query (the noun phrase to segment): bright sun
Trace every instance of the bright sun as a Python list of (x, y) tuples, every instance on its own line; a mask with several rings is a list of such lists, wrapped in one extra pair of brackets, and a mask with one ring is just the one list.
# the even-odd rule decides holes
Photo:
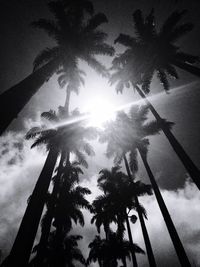
[(90, 114), (89, 117), (89, 124), (90, 126), (99, 127), (103, 127), (104, 122), (111, 120), (115, 118), (115, 111), (114, 107), (110, 102), (105, 99), (100, 97), (98, 97), (90, 99), (90, 103), (87, 104), (84, 111)]

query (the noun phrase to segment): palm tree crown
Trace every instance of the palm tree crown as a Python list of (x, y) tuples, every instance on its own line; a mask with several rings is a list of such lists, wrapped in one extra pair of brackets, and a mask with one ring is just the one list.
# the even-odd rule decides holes
[[(121, 162), (125, 154), (129, 152), (129, 164), (132, 171), (137, 171), (138, 167), (136, 153), (137, 155), (137, 148), (141, 149), (145, 152), (147, 152), (147, 148), (149, 144), (148, 136), (151, 136), (159, 133), (161, 129), (159, 124), (156, 120), (147, 121), (147, 116), (149, 111), (147, 106), (133, 106), (130, 110), (129, 115), (124, 112), (119, 112), (114, 122), (107, 123), (105, 130), (102, 134), (100, 138), (100, 142), (107, 142), (107, 151), (106, 153), (108, 157), (114, 156), (114, 161), (116, 164)], [(171, 127), (174, 123), (163, 121), (167, 125), (165, 126)]]
[[(73, 112), (71, 116), (66, 119), (65, 114), (65, 110), (60, 106), (58, 113), (52, 110), (48, 112), (44, 112), (40, 115), (52, 123), (50, 126), (47, 124), (40, 127), (33, 127), (27, 134), (26, 139), (35, 138), (32, 148), (41, 144), (45, 144), (48, 151), (52, 146), (52, 148), (56, 147), (60, 152), (64, 150), (75, 154), (79, 162), (86, 167), (88, 166), (84, 156), (83, 152), (89, 155), (94, 155), (94, 152), (91, 146), (86, 140), (90, 140), (96, 138), (97, 132), (95, 128), (91, 127), (84, 127), (84, 122), (79, 120), (81, 114), (77, 111)], [(64, 121), (64, 126), (56, 126), (56, 124), (63, 123)], [(64, 117), (62, 116), (64, 111)]]
[(155, 22), (154, 11), (153, 9), (145, 19), (143, 16), (141, 10), (136, 10), (133, 14), (133, 19), (135, 30), (135, 38), (125, 34), (120, 34), (114, 43), (119, 43), (127, 47), (126, 51), (113, 59), (113, 68), (115, 72), (110, 79), (112, 84), (118, 81), (116, 89), (119, 93), (123, 91), (124, 86), (129, 86), (129, 82), (136, 84), (141, 84), (144, 92), (147, 93), (150, 91), (150, 85), (155, 71), (165, 91), (169, 91), (169, 83), (167, 77), (168, 75), (176, 79), (179, 77), (175, 67), (177, 66), (189, 71), (188, 68), (192, 68), (191, 64), (198, 62), (198, 57), (181, 51), (176, 43), (178, 39), (193, 29), (193, 25), (190, 23), (186, 23), (179, 25), (177, 25), (181, 18), (185, 15), (186, 11), (178, 12), (180, 11), (174, 11), (167, 19), (158, 32), (157, 27)]
[(53, 1), (49, 3), (49, 10), (53, 13), (55, 20), (40, 19), (32, 23), (32, 26), (38, 28), (42, 29), (52, 38), (56, 41), (56, 46), (44, 49), (36, 58), (34, 62), (34, 70), (36, 70), (53, 59), (58, 63), (54, 67), (58, 69), (62, 66), (66, 69), (70, 69), (74, 70), (77, 69), (78, 61), (79, 59), (85, 61), (96, 70), (104, 76), (107, 76), (106, 69), (95, 57), (95, 55), (107, 55), (112, 56), (114, 53), (114, 49), (109, 45), (104, 42), (107, 36), (103, 31), (96, 29), (103, 23), (109, 22), (104, 14), (100, 13), (94, 15), (85, 22), (83, 14), (85, 10), (91, 14), (93, 10), (92, 6), (85, 8), (78, 7), (78, 5), (66, 5), (64, 1), (55, 2)]

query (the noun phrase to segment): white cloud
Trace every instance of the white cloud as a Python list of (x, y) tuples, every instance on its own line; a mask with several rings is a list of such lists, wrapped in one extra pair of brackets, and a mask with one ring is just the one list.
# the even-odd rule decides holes
[(34, 187), (36, 180), (38, 177), (45, 160), (45, 155), (42, 151), (37, 149), (30, 149), (31, 143), (32, 142), (24, 140), (24, 134), (22, 133), (17, 134), (13, 132), (10, 132), (4, 136), (0, 137), (0, 208), (1, 212), (0, 219), (0, 249), (2, 249), (4, 253), (7, 253), (10, 248), (11, 244), (12, 244), (22, 216), (26, 207), (28, 197), (29, 197)]

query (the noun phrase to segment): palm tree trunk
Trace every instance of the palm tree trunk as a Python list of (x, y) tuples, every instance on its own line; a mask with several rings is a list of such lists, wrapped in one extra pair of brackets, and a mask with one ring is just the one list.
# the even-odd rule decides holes
[[(62, 260), (62, 259), (59, 255), (62, 249), (62, 245), (64, 237), (63, 228), (63, 223), (60, 223), (60, 224), (56, 226), (55, 242), (56, 246), (55, 245), (56, 252), (56, 256), (55, 260), (56, 262), (56, 266), (61, 266)], [(63, 185), (60, 191), (60, 193), (58, 199), (58, 208), (60, 209), (62, 203), (63, 197), (63, 196), (65, 193), (65, 185), (64, 187), (65, 181), (63, 181)], [(69, 167), (70, 163), (70, 152), (66, 152), (66, 166), (68, 165)], [(61, 221), (63, 222), (63, 216), (65, 216), (65, 214), (66, 213), (62, 212), (60, 214), (62, 217)]]
[(37, 262), (38, 266), (42, 265), (46, 248), (47, 248), (49, 235), (51, 228), (51, 224), (53, 219), (54, 211), (54, 206), (56, 198), (59, 188), (60, 183), (59, 183), (63, 168), (64, 160), (65, 162), (66, 155), (65, 151), (62, 151), (57, 175), (56, 174), (56, 179), (51, 196), (52, 199), (50, 201), (49, 207), (48, 207), (46, 216), (43, 227), (42, 228), (40, 240), (39, 244), (39, 248), (37, 252)]
[[(141, 226), (146, 248), (149, 264), (150, 267), (156, 267), (155, 257), (154, 256), (150, 240), (143, 216), (139, 207), (139, 202), (137, 196), (135, 196), (135, 201), (139, 218)], [(130, 170), (126, 156), (124, 154), (124, 160), (127, 173), (131, 183), (133, 183)]]
[(180, 62), (175, 60), (173, 60), (173, 64), (177, 67), (182, 69), (198, 77), (200, 77), (200, 68), (197, 67), (190, 64), (184, 62)]
[(132, 259), (133, 267), (138, 267), (137, 261), (134, 249), (134, 244), (133, 242), (131, 230), (129, 220), (127, 215), (126, 213), (125, 218), (127, 226), (128, 235), (129, 237), (129, 241), (131, 245), (131, 255)]
[(41, 173), (36, 184), (30, 199), (24, 215), (18, 232), (14, 243), (9, 256), (9, 259), (5, 266), (8, 267), (18, 266), (23, 267), (27, 266), (36, 234), (44, 206), (46, 200), (46, 196), (54, 168), (57, 158), (58, 154), (58, 150), (52, 148), (49, 152), (45, 163)]
[(0, 95), (0, 115), (1, 113), (0, 122), (0, 135), (2, 134), (13, 120), (16, 119), (19, 113), (29, 101), (31, 98), (38, 90), (49, 78), (55, 71), (57, 66), (58, 65), (56, 60), (52, 60), (52, 61), (48, 63), (39, 69), (32, 73), (30, 75), (20, 82), (4, 92)]
[(191, 267), (191, 265), (185, 251), (172, 220), (169, 213), (161, 194), (155, 179), (148, 163), (146, 157), (139, 148), (139, 152), (142, 159), (147, 172), (153, 188), (157, 201), (164, 219), (170, 236), (174, 246), (176, 252), (180, 263), (182, 267)]
[(160, 125), (169, 142), (184, 166), (191, 178), (198, 188), (200, 191), (200, 172), (196, 165), (194, 163), (178, 141), (167, 126), (163, 123), (163, 119), (162, 119), (154, 108), (148, 100), (145, 95), (142, 91), (138, 86), (135, 86), (135, 88), (139, 94), (145, 101), (154, 116)]
[[(119, 237), (121, 245), (123, 245), (123, 231), (122, 227), (123, 228), (121, 216), (120, 217), (118, 213), (117, 218), (118, 227)], [(122, 259), (123, 267), (127, 267), (126, 260), (125, 254), (124, 256), (123, 254)]]
[(66, 91), (66, 98), (64, 108), (65, 108), (66, 116), (70, 115), (69, 114), (69, 108), (70, 98), (71, 92), (69, 88), (67, 88)]

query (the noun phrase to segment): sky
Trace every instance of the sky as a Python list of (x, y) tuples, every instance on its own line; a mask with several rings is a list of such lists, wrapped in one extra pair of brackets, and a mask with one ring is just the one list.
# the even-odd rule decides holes
[[(30, 195), (44, 163), (46, 154), (45, 149), (30, 149), (31, 142), (23, 140), (27, 130), (40, 122), (40, 116), (41, 112), (56, 108), (64, 103), (65, 92), (58, 88), (56, 77), (54, 75), (38, 92), (31, 100), (17, 118), (10, 126), (8, 130), (0, 139), (0, 248), (5, 256), (8, 253), (17, 231), (18, 226), (25, 209), (27, 199)], [(29, 23), (41, 17), (52, 17), (46, 6), (47, 1), (35, 0), (9, 0), (0, 2), (0, 35), (1, 39), (0, 52), (0, 92), (4, 91), (30, 74), (32, 70), (32, 63), (35, 57), (44, 47), (55, 45), (44, 32), (32, 29)], [(182, 241), (193, 265), (200, 266), (200, 261), (198, 257), (198, 252), (200, 247), (199, 238), (200, 234), (197, 223), (200, 213), (199, 205), (200, 195), (196, 187), (191, 181), (163, 134), (152, 138), (149, 153), (149, 163), (161, 189), (163, 196)], [(173, 132), (195, 163), (200, 167), (200, 144), (199, 139), (200, 125), (199, 120), (200, 108), (199, 104), (200, 96), (199, 86), (200, 82), (198, 78), (179, 70), (180, 77), (179, 81), (171, 81), (171, 92), (168, 96), (162, 92), (162, 88), (155, 77), (152, 85), (151, 100), (161, 116), (175, 123)], [(199, 56), (200, 38), (200, 2), (196, 0), (185, 1), (139, 0), (126, 1), (118, 0), (96, 1), (94, 3), (96, 12), (105, 12), (110, 22), (102, 27), (109, 34), (108, 41), (111, 45), (120, 32), (134, 34), (131, 15), (135, 9), (140, 8), (147, 14), (154, 6), (159, 24), (176, 8), (181, 9), (187, 8), (189, 12), (183, 21), (192, 21), (195, 25), (194, 30), (181, 40), (180, 44), (183, 50)], [(105, 98), (116, 106), (127, 104), (139, 99), (132, 90), (125, 90), (123, 95), (116, 95), (114, 87), (110, 87), (107, 80), (100, 77), (83, 62), (80, 67), (87, 72), (86, 83), (78, 96), (73, 95), (71, 101), (71, 109), (78, 107), (82, 110), (97, 97)], [(147, 225), (155, 254), (159, 266), (179, 266), (164, 223), (153, 196), (140, 199), (148, 213)], [(100, 170), (105, 167), (111, 168), (113, 159), (107, 160), (104, 154), (106, 146), (93, 142), (96, 156), (88, 159), (89, 167), (82, 178), (82, 184), (88, 186), (92, 191), (91, 201), (98, 193), (96, 186), (96, 179)], [(90, 216), (86, 213), (87, 228), (76, 227), (76, 232), (83, 232), (84, 240), (80, 242), (86, 256), (88, 252), (87, 247), (89, 243), (97, 233), (94, 227), (89, 224)], [(144, 248), (139, 222), (132, 226), (134, 241)], [(143, 182), (149, 182), (141, 161), (138, 176)], [(137, 256), (141, 267), (147, 266), (146, 256)], [(109, 67), (111, 59), (103, 57), (99, 59)], [(117, 54), (124, 49), (120, 46), (115, 46)]]

